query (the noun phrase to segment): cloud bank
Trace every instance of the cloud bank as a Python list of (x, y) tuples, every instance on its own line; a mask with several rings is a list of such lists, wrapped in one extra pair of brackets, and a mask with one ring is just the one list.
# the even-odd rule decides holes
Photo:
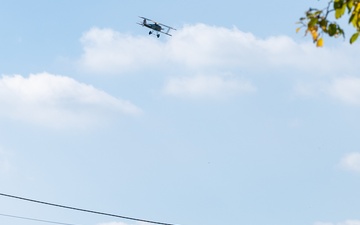
[[(312, 43), (299, 44), (287, 36), (275, 36), (264, 39), (258, 38), (253, 33), (243, 32), (235, 27), (230, 29), (202, 24), (187, 25), (177, 31), (174, 36), (163, 41), (147, 36), (134, 36), (121, 33), (111, 29), (93, 28), (83, 34), (80, 40), (83, 46), (83, 53), (78, 64), (87, 71), (97, 73), (113, 73), (117, 74), (134, 69), (147, 69), (151, 65), (165, 67), (170, 63), (171, 67), (176, 65), (194, 69), (223, 68), (238, 68), (262, 71), (272, 68), (289, 67), (309, 71), (329, 71), (353, 68), (355, 60), (348, 56), (343, 52), (336, 49), (315, 49)], [(323, 65), (324, 60), (327, 64)]]
[(332, 77), (321, 80), (316, 80), (311, 82), (307, 82), (297, 83), (294, 88), (296, 93), (302, 96), (313, 97), (326, 96), (344, 104), (354, 106), (360, 106), (360, 77), (352, 76), (348, 76), (344, 75), (346, 76)]
[(139, 114), (141, 110), (130, 102), (116, 98), (87, 84), (81, 83), (71, 78), (65, 76), (55, 75), (48, 73), (42, 73), (38, 74), (32, 74), (28, 77), (24, 77), (20, 75), (3, 75), (0, 80), (0, 104), (2, 108), (0, 115), (14, 119), (53, 127), (82, 126), (97, 122), (109, 113), (131, 115)]
[[(287, 36), (274, 36), (266, 38), (258, 38), (254, 34), (242, 31), (235, 27), (231, 28), (219, 27), (202, 24), (194, 25), (187, 25), (177, 30), (171, 38), (163, 37), (159, 39), (144, 35), (139, 36), (127, 34), (123, 34), (112, 29), (93, 28), (83, 34), (80, 40), (83, 47), (83, 53), (78, 62), (79, 67), (88, 73), (125, 75), (130, 72), (153, 72), (150, 74), (161, 74), (166, 77), (162, 88), (163, 93), (170, 96), (188, 98), (215, 98), (254, 92), (258, 89), (252, 80), (254, 74), (276, 74), (280, 71), (303, 82), (302, 85), (294, 85), (297, 93), (309, 95), (325, 95), (345, 103), (360, 104), (359, 81), (356, 74), (360, 67), (356, 60), (358, 49), (357, 45), (318, 49), (311, 42), (299, 43)], [(317, 83), (321, 83), (321, 91), (314, 89), (319, 87)], [(231, 73), (231, 77), (224, 75)]]
[(78, 62), (81, 68), (88, 72), (106, 74), (118, 74), (138, 69), (140, 67), (147, 67), (154, 63), (158, 63), (163, 59), (162, 55), (164, 50), (164, 46), (155, 40), (143, 37), (136, 37), (120, 33), (110, 29), (93, 28), (83, 34), (80, 40), (83, 46), (83, 50), (84, 52), (81, 58)]
[(232, 77), (222, 76), (212, 76), (198, 75), (196, 76), (184, 77), (180, 77), (169, 79), (164, 88), (164, 93), (170, 95), (179, 97), (196, 98), (205, 98), (209, 97), (214, 98), (220, 98), (238, 94), (239, 93), (246, 93), (255, 92), (256, 88), (250, 82), (246, 81), (242, 81), (238, 79)]

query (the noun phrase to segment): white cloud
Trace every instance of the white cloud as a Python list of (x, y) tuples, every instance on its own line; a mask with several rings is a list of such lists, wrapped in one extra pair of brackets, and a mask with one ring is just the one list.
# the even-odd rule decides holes
[(345, 76), (343, 77), (339, 77), (323, 79), (322, 81), (302, 82), (298, 82), (294, 87), (294, 91), (299, 95), (309, 97), (314, 97), (327, 96), (345, 104), (356, 106), (360, 106), (360, 78), (356, 77)]
[(20, 75), (3, 75), (0, 80), (0, 104), (2, 109), (0, 115), (10, 117), (14, 119), (40, 124), (53, 127), (81, 126), (97, 122), (102, 117), (111, 112), (116, 113), (129, 114), (131, 115), (140, 113), (140, 109), (131, 103), (114, 97), (89, 85), (78, 82), (72, 78), (46, 73), (32, 74), (28, 77), (24, 77)]
[[(182, 77), (169, 78), (163, 88), (164, 92), (172, 96), (201, 97), (228, 96), (235, 92), (246, 92), (256, 89), (251, 82), (251, 75), (258, 73), (265, 74), (272, 74), (282, 71), (290, 76), (301, 73), (303, 82), (303, 77), (315, 77), (321, 80), (314, 83), (312, 78), (309, 85), (304, 83), (296, 87), (296, 92), (310, 96), (325, 94), (350, 103), (360, 103), (359, 81), (354, 79), (350, 80), (334, 80), (330, 87), (328, 81), (345, 73), (350, 74), (357, 72), (360, 68), (356, 60), (359, 45), (317, 48), (309, 41), (305, 43), (298, 43), (288, 36), (274, 36), (266, 38), (260, 38), (251, 33), (242, 31), (235, 27), (231, 28), (220, 27), (203, 24), (186, 25), (174, 32), (172, 38), (163, 37), (159, 39), (147, 35), (137, 36), (121, 33), (111, 29), (93, 28), (83, 34), (81, 41), (83, 48), (83, 53), (79, 61), (79, 66), (88, 72), (104, 74), (120, 74), (131, 71), (148, 71), (168, 77), (172, 74), (182, 74)], [(227, 73), (241, 75), (242, 79), (235, 76), (230, 79), (222, 75)]]
[[(180, 77), (172, 77), (168, 79), (163, 88), (163, 93), (173, 96), (180, 97), (209, 98), (220, 98), (246, 92), (252, 92), (257, 89), (249, 82), (234, 76), (229, 77), (221, 74), (227, 73), (231, 73), (231, 67), (238, 67), (250, 56), (240, 49), (233, 48), (237, 45), (243, 48), (247, 48), (248, 43), (256, 41), (256, 38), (251, 34), (241, 32), (236, 29), (230, 29), (213, 27), (201, 24), (193, 26), (186, 26), (175, 33), (173, 37), (163, 42), (156, 38), (145, 36), (133, 36), (122, 34), (110, 29), (105, 29), (93, 28), (84, 34), (80, 41), (83, 44), (84, 52), (78, 64), (88, 72), (107, 74), (121, 73), (132, 70), (147, 70), (152, 69), (159, 70), (163, 73), (178, 74), (185, 74)], [(192, 72), (195, 66), (199, 72), (195, 74), (188, 71), (183, 72), (184, 68), (190, 68)], [(223, 67), (215, 72), (208, 67), (213, 68)]]
[(287, 63), (289, 59), (284, 53), (287, 53), (296, 47), (296, 43), (288, 37), (285, 36), (271, 37), (267, 39), (261, 39), (250, 33), (243, 32), (236, 28), (229, 29), (224, 27), (209, 26), (204, 24), (198, 24), (194, 25), (189, 25), (184, 27), (174, 35), (167, 44), (173, 59), (177, 62), (192, 68), (205, 67), (232, 67), (241, 68), (264, 69), (264, 66), (275, 65), (281, 62), (282, 65)]
[(227, 69), (234, 68), (248, 69), (265, 71), (271, 68), (282, 68), (287, 67), (298, 70), (315, 72), (320, 71), (324, 72), (339, 71), (346, 69), (356, 71), (359, 67), (355, 59), (351, 55), (357, 54), (357, 46), (348, 47), (342, 46), (336, 49), (327, 48), (321, 49), (317, 48), (310, 42), (303, 44), (297, 43), (288, 36), (274, 36), (263, 39), (257, 37), (251, 33), (244, 32), (236, 28), (219, 27), (202, 24), (187, 25), (177, 30), (171, 38), (163, 39), (158, 39), (151, 36), (135, 36), (121, 33), (111, 29), (93, 28), (83, 34), (81, 41), (84, 51), (78, 65), (90, 72), (103, 73), (121, 73), (129, 70), (142, 69), (146, 70), (150, 67), (160, 68), (176, 66), (200, 69), (217, 68)]
[(135, 70), (140, 67), (147, 67), (162, 60), (163, 49), (163, 45), (155, 40), (150, 38), (146, 38), (142, 36), (136, 37), (120, 33), (110, 29), (106, 29), (92, 28), (81, 37), (81, 44), (82, 42), (84, 52), (79, 62), (80, 67), (89, 72), (105, 74), (119, 74), (131, 70)]
[(339, 100), (346, 103), (355, 105), (359, 105), (360, 103), (360, 78), (354, 77), (344, 77), (342, 78), (338, 78), (334, 79), (328, 89), (330, 95)]
[(313, 224), (315, 225), (360, 225), (360, 220), (348, 220), (341, 222), (337, 223), (325, 222), (317, 222)]
[(340, 164), (340, 165), (343, 169), (351, 171), (360, 173), (360, 153), (358, 152), (354, 152), (346, 155), (341, 159)]
[(185, 77), (181, 77), (173, 78), (169, 79), (164, 88), (164, 93), (170, 95), (179, 97), (204, 98), (220, 98), (233, 95), (240, 93), (244, 93), (253, 92), (257, 90), (250, 82), (238, 80), (232, 77), (214, 76), (209, 76), (199, 75), (197, 76)]

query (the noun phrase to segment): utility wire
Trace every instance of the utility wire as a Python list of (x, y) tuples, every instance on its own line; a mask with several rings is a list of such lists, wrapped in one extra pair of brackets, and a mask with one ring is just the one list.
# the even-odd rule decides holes
[(2, 196), (17, 199), (32, 202), (46, 205), (63, 208), (73, 210), (78, 211), (95, 214), (112, 217), (115, 217), (123, 219), (135, 221), (139, 222), (143, 222), (148, 223), (160, 225), (175, 225), (175, 224), (160, 222), (142, 219), (138, 218), (130, 217), (119, 215), (107, 213), (96, 211), (78, 208), (68, 206), (57, 204), (41, 201), (36, 200), (22, 197), (12, 195), (1, 193), (0, 192), (0, 196)]
[(0, 212), (0, 216), (13, 218), (27, 220), (40, 222), (47, 223), (55, 224), (60, 225), (74, 225), (76, 224), (72, 224), (59, 222), (52, 221), (39, 219), (32, 218), (19, 216), (4, 214), (1, 214)]

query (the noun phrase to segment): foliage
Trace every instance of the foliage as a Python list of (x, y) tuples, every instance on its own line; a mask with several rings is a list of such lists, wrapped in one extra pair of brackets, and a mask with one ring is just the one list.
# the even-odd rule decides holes
[(305, 28), (305, 35), (310, 33), (312, 37), (313, 41), (317, 47), (323, 47), (323, 38), (324, 34), (333, 37), (345, 36), (344, 30), (334, 21), (329, 21), (329, 15), (335, 14), (334, 15), (335, 20), (338, 20), (344, 16), (347, 11), (348, 19), (348, 23), (352, 25), (357, 31), (350, 37), (349, 41), (352, 45), (358, 38), (360, 34), (360, 0), (330, 0), (326, 8), (322, 9), (311, 8), (305, 12), (305, 17), (300, 17), (298, 24), (301, 24), (303, 26), (297, 28), (297, 33), (303, 28)]

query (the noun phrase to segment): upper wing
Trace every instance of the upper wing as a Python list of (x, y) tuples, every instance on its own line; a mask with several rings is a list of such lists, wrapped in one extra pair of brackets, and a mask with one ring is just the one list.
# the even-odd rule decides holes
[(156, 23), (157, 23), (157, 22), (151, 19), (145, 17), (139, 16), (139, 18), (141, 18), (145, 20), (150, 21)]
[(139, 16), (139, 18), (145, 19), (145, 20), (153, 22), (161, 26), (163, 26), (169, 29), (176, 30), (175, 28), (169, 26), (155, 21), (151, 19), (145, 17)]

